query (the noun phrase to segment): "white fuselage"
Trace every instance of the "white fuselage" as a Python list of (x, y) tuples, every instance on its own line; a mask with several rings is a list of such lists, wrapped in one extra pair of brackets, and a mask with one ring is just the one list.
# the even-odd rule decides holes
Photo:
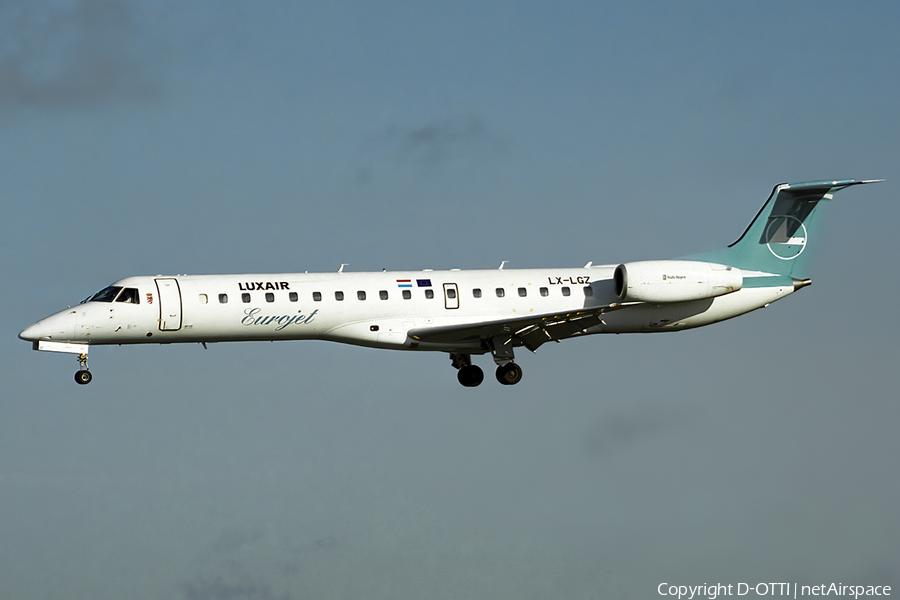
[[(617, 304), (612, 281), (615, 265), (576, 268), (512, 270), (459, 270), (398, 272), (148, 276), (123, 278), (112, 286), (138, 291), (127, 300), (91, 300), (45, 318), (21, 333), (23, 339), (94, 345), (118, 344), (320, 339), (378, 348), (456, 352), (477, 354), (490, 351), (479, 338), (434, 342), (418, 341), (407, 332), (525, 318), (533, 314), (565, 313)], [(654, 332), (698, 327), (731, 318), (759, 308), (794, 291), (792, 286), (746, 287), (728, 295), (689, 302), (637, 303), (605, 314), (599, 324), (572, 334)]]
[(36, 350), (78, 354), (81, 368), (74, 378), (81, 385), (93, 379), (86, 362), (90, 345), (319, 339), (377, 348), (448, 352), (461, 385), (472, 388), (483, 383), (484, 371), (470, 360), (472, 355), (490, 353), (497, 366), (496, 377), (501, 384), (514, 385), (522, 379), (522, 368), (514, 362), (514, 349), (521, 346), (534, 351), (547, 342), (600, 333), (664, 332), (699, 327), (729, 319), (768, 305), (811, 283), (808, 278), (809, 240), (815, 239), (821, 212), (837, 191), (874, 180), (827, 180), (777, 185), (744, 233), (729, 246), (677, 259), (636, 261), (614, 265), (587, 265), (582, 268), (530, 269), (463, 270), (350, 273), (314, 273), (132, 277), (120, 280), (80, 304), (39, 321), (19, 334), (21, 338), (33, 342)]

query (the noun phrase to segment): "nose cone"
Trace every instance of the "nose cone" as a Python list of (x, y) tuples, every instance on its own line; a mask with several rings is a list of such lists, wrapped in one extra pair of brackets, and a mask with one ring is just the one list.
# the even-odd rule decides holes
[(18, 337), (23, 340), (33, 342), (39, 340), (41, 335), (42, 326), (41, 321), (30, 326), (24, 330), (20, 332)]
[(22, 331), (19, 335), (19, 338), (27, 341), (34, 342), (43, 340), (70, 341), (74, 333), (74, 324), (68, 317), (68, 311), (64, 311), (41, 320)]
[(23, 340), (33, 342), (48, 338), (47, 332), (47, 328), (43, 321), (39, 321), (19, 333), (19, 338)]

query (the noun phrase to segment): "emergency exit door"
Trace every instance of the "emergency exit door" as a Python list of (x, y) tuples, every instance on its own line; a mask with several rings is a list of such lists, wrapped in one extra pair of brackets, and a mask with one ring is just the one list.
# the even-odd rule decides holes
[(450, 309), (459, 309), (459, 304), (458, 291), (457, 284), (453, 283), (444, 283), (443, 286), (445, 302), (445, 308)]

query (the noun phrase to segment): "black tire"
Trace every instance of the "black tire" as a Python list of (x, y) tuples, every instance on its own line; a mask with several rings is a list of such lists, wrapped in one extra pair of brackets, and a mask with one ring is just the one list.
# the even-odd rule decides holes
[(476, 387), (482, 383), (484, 379), (484, 374), (482, 369), (476, 365), (467, 365), (462, 367), (458, 371), (458, 380), (460, 384), (466, 387)]
[(76, 372), (74, 377), (76, 382), (81, 385), (85, 385), (91, 382), (92, 378), (92, 374), (87, 370), (80, 370)]
[(513, 385), (521, 381), (523, 373), (520, 366), (512, 362), (498, 367), (496, 371), (496, 377), (499, 382), (504, 385)]

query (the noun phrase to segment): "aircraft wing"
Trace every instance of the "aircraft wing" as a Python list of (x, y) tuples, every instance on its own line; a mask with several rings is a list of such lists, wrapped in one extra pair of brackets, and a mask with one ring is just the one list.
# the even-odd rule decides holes
[(408, 335), (415, 340), (430, 343), (451, 344), (459, 342), (471, 343), (476, 340), (487, 340), (495, 338), (505, 338), (517, 345), (523, 345), (533, 352), (545, 342), (561, 340), (583, 332), (587, 329), (602, 323), (602, 314), (638, 303), (615, 303), (610, 305), (586, 308), (565, 312), (549, 313), (456, 325), (416, 328), (408, 331)]

